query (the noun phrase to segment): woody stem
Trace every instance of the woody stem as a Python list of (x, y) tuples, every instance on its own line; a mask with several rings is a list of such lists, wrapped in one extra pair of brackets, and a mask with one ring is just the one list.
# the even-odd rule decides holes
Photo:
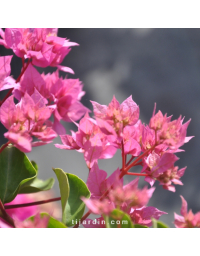
[(54, 198), (46, 200), (38, 201), (29, 203), (21, 204), (8, 205), (4, 205), (5, 210), (6, 209), (10, 209), (19, 208), (31, 206), (43, 204), (52, 202), (61, 200), (61, 197), (57, 197), (59, 198)]
[(126, 165), (126, 156), (124, 152), (124, 146), (123, 139), (121, 143), (122, 149), (122, 169), (124, 169)]

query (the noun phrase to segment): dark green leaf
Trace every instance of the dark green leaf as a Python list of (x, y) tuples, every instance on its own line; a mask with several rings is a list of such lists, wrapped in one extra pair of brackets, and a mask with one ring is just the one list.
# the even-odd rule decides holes
[(105, 221), (106, 223), (106, 227), (109, 228), (134, 228), (134, 226), (131, 219), (129, 215), (122, 211), (118, 209), (114, 209), (111, 213), (110, 216), (104, 216)]
[(35, 169), (26, 155), (22, 152), (16, 148), (11, 146), (7, 146), (0, 154), (0, 198), (3, 204), (10, 202), (15, 198), (18, 192), (20, 186), (24, 184), (24, 183), (33, 179), (36, 177), (36, 171)]
[(34, 179), (23, 184), (20, 188), (18, 192), (18, 194), (22, 194), (33, 193), (44, 191), (50, 190), (53, 186), (55, 181), (53, 178), (50, 178), (44, 181), (37, 178)]

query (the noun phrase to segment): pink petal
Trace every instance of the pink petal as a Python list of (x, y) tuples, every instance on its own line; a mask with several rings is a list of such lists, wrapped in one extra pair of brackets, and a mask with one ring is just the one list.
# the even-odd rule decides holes
[(11, 132), (8, 132), (4, 134), (5, 137), (13, 143), (15, 147), (16, 147), (23, 152), (27, 153), (31, 151), (32, 147), (31, 146), (31, 142), (32, 138), (29, 138), (25, 137), (22, 135)]
[(93, 111), (95, 116), (98, 117), (103, 118), (106, 116), (107, 108), (109, 108), (105, 105), (100, 105), (99, 103), (92, 101), (91, 102), (93, 106)]
[(73, 70), (71, 68), (59, 65), (57, 65), (57, 68), (62, 71), (73, 74), (75, 74)]
[(181, 210), (180, 212), (182, 216), (186, 216), (187, 214), (187, 206), (188, 208), (186, 200), (182, 197), (184, 196), (180, 196), (182, 201), (182, 205)]
[(147, 178), (146, 176), (144, 180), (147, 182), (152, 186), (154, 185), (155, 181), (155, 180), (147, 176)]
[(184, 228), (185, 226), (185, 220), (183, 216), (177, 215), (179, 214), (174, 213), (174, 220), (175, 218), (174, 224), (176, 228)]
[(0, 109), (0, 119), (2, 124), (8, 129), (10, 128), (13, 123), (13, 113), (15, 112), (16, 108), (15, 104), (14, 103), (14, 96), (10, 96), (2, 105)]
[(87, 183), (86, 183), (91, 193), (91, 198), (94, 198), (102, 196), (100, 187), (102, 182), (106, 180), (107, 174), (104, 170), (100, 170), (97, 163), (95, 162), (89, 173), (87, 181)]

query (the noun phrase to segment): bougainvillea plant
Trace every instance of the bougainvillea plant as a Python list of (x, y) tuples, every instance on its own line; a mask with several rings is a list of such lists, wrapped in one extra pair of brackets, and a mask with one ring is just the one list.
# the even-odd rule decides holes
[[(181, 147), (193, 137), (187, 137), (187, 130), (190, 120), (186, 122), (181, 116), (175, 120), (160, 111), (156, 111), (156, 104), (148, 124), (142, 123), (139, 117), (140, 111), (139, 106), (129, 97), (120, 104), (114, 96), (108, 106), (92, 101), (93, 109), (93, 115), (80, 101), (84, 94), (82, 82), (78, 79), (63, 78), (59, 76), (59, 70), (74, 74), (72, 68), (61, 66), (62, 61), (73, 47), (79, 44), (57, 36), (58, 29), (34, 28), (27, 28), (19, 29), (7, 28), (4, 30), (0, 28), (0, 44), (9, 49), (22, 60), (22, 68), (21, 72), (16, 80), (10, 76), (12, 56), (0, 56), (0, 91), (7, 90), (7, 94), (0, 103), (0, 120), (7, 130), (4, 136), (8, 141), (0, 149), (0, 227), (17, 228), (62, 228), (83, 226), (87, 228), (142, 228), (153, 227), (164, 228), (168, 227), (158, 219), (167, 212), (147, 205), (155, 190), (154, 183), (157, 182), (170, 193), (175, 191), (175, 185), (182, 185), (181, 178), (184, 174), (186, 168), (180, 168), (174, 164), (179, 159), (175, 153), (182, 151)], [(62, 144), (54, 144), (57, 149), (75, 150), (83, 154), (89, 173), (86, 183), (73, 173), (67, 173), (58, 167), (53, 169), (58, 180), (60, 189), (60, 197), (37, 201), (37, 193), (49, 190), (53, 187), (54, 179), (42, 180), (38, 179), (38, 167), (36, 162), (29, 160), (26, 154), (34, 147), (42, 146), (53, 141), (58, 135), (61, 139)], [(182, 203), (181, 216), (175, 213), (174, 225), (178, 228), (200, 227), (200, 213), (193, 214), (191, 210), (187, 213), (187, 203), (181, 195)], [(99, 169), (98, 160), (112, 158), (118, 150), (121, 151), (122, 164), (108, 177), (106, 170)], [(49, 205), (54, 203), (61, 200), (61, 218), (43, 205)], [(78, 131), (71, 131), (71, 135), (67, 134), (61, 120), (75, 123)], [(50, 74), (39, 73), (35, 67), (45, 68), (49, 66), (56, 67), (56, 71)], [(143, 176), (148, 184), (142, 190), (138, 186), (139, 178)], [(123, 179), (126, 174), (133, 177), (132, 181), (125, 185)], [(140, 172), (134, 172), (134, 166), (141, 166)], [(90, 214), (95, 214), (97, 219), (90, 219)], [(85, 207), (89, 208), (85, 214)]]

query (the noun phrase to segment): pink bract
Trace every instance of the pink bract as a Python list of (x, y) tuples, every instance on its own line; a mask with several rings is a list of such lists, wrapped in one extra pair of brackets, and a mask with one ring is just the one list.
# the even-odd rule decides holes
[(40, 213), (38, 213), (34, 216), (34, 220), (26, 220), (22, 222), (16, 221), (15, 222), (17, 228), (47, 228), (49, 220), (49, 218), (50, 217), (46, 216), (41, 217)]
[(86, 113), (84, 117), (80, 120), (78, 127), (78, 131), (76, 133), (72, 132), (72, 136), (66, 135), (62, 135), (60, 136), (62, 141), (64, 145), (54, 144), (58, 148), (70, 150), (68, 149), (74, 149), (80, 152), (84, 153), (84, 157), (88, 168), (92, 168), (92, 167), (96, 161), (97, 163), (98, 159), (101, 159), (109, 158), (113, 157), (117, 150), (109, 141), (107, 137), (104, 133), (102, 133), (97, 124), (95, 120), (89, 117), (88, 113)]
[(193, 214), (192, 210), (189, 210), (189, 212), (188, 212), (188, 208), (186, 200), (182, 197), (184, 196), (180, 196), (182, 201), (182, 206), (180, 212), (182, 216), (178, 215), (179, 214), (174, 213), (174, 217), (175, 219), (174, 224), (176, 228), (193, 228), (195, 227), (200, 228), (200, 212), (198, 212), (195, 214)]
[(11, 72), (10, 62), (11, 62), (13, 56), (0, 56), (0, 91), (12, 88), (16, 85), (15, 82), (15, 80), (11, 77), (9, 76)]
[(160, 144), (164, 144), (171, 149), (171, 152), (178, 152), (180, 147), (185, 143), (189, 141), (193, 136), (191, 137), (186, 137), (187, 129), (188, 126), (191, 120), (190, 120), (183, 124), (184, 118), (180, 117), (176, 120), (171, 121), (171, 116), (167, 118), (167, 114), (163, 115), (161, 111), (158, 111), (157, 115), (156, 113), (155, 115), (155, 109), (154, 107), (154, 112), (149, 124), (150, 128), (156, 131), (157, 140)]
[(87, 183), (86, 183), (91, 193), (91, 199), (95, 198), (97, 199), (101, 197), (111, 186), (118, 186), (120, 183), (122, 186), (123, 182), (123, 180), (122, 178), (119, 182), (118, 178), (120, 174), (120, 172), (119, 168), (115, 171), (107, 178), (107, 172), (103, 171), (105, 170), (100, 170), (97, 163), (94, 163), (94, 164), (90, 171), (88, 176)]
[(26, 93), (19, 103), (15, 105), (13, 100), (15, 96), (10, 96), (2, 105), (0, 110), (1, 112), (0, 119), (2, 123), (8, 130), (4, 135), (7, 139), (23, 152), (31, 152), (31, 146), (32, 136), (34, 136), (40, 140), (38, 145), (43, 145), (51, 142), (57, 135), (51, 127), (46, 124), (50, 124), (48, 120), (52, 113), (52, 109), (46, 106), (46, 99), (42, 97), (36, 89), (35, 89), (34, 93), (30, 96)]
[[(97, 122), (102, 130), (106, 130), (110, 133), (113, 129), (112, 133), (117, 132), (118, 136), (122, 136), (123, 128), (128, 125), (134, 125), (138, 121), (139, 115), (139, 108), (137, 104), (132, 100), (132, 96), (129, 97), (124, 101), (120, 104), (116, 99), (114, 95), (113, 98), (111, 102), (108, 106), (104, 105), (100, 105), (99, 103), (92, 101), (91, 100), (94, 110), (94, 114), (97, 119)], [(105, 121), (100, 123), (99, 119)]]
[(54, 28), (6, 28), (4, 32), (1, 28), (0, 35), (3, 39), (0, 39), (0, 43), (6, 47), (12, 49), (15, 54), (19, 57), (27, 59), (28, 58), (32, 58), (32, 64), (43, 68), (49, 66), (57, 67), (62, 70), (72, 73), (74, 72), (70, 68), (59, 66), (65, 57), (70, 51), (72, 46), (78, 45), (77, 43), (71, 42), (69, 40), (57, 36), (58, 29)]
[(144, 158), (144, 165), (142, 171), (143, 172), (144, 172), (149, 175), (145, 177), (145, 181), (150, 182), (148, 183), (152, 186), (154, 184), (155, 180), (158, 180), (163, 187), (163, 188), (173, 192), (175, 192), (175, 187), (171, 185), (173, 181), (174, 184), (183, 185), (180, 179), (183, 175), (186, 168), (186, 167), (179, 170), (177, 166), (175, 168), (174, 164), (179, 158), (173, 154), (171, 153), (165, 153), (162, 155), (157, 154), (153, 151), (152, 153), (147, 156), (149, 157)]
[[(17, 220), (19, 221), (23, 221), (29, 217), (36, 214), (39, 210), (39, 206), (33, 206), (29, 207), (21, 208), (7, 209), (6, 211), (12, 218)], [(33, 198), (30, 196), (26, 194), (18, 194), (12, 202), (6, 204), (4, 205), (22, 204), (28, 203), (30, 202), (34, 202)]]
[(165, 212), (161, 211), (154, 207), (150, 206), (148, 207), (142, 207), (138, 209), (132, 209), (130, 213), (129, 213), (132, 220), (134, 224), (136, 224), (145, 225), (149, 227), (152, 226), (152, 218), (155, 218), (157, 220), (164, 214), (168, 214)]
[(52, 107), (54, 118), (53, 129), (60, 135), (65, 134), (66, 132), (64, 126), (60, 123), (60, 119), (68, 122), (77, 121), (87, 112), (91, 111), (80, 103), (81, 97), (86, 93), (82, 89), (83, 86), (79, 79), (66, 79), (60, 78), (58, 70), (51, 74), (40, 74), (30, 63), (25, 72), (20, 81), (20, 85), (16, 86), (13, 93), (18, 100), (21, 100), (21, 96), (22, 98), (26, 92), (30, 95), (32, 95), (35, 89), (46, 99), (48, 104)]

